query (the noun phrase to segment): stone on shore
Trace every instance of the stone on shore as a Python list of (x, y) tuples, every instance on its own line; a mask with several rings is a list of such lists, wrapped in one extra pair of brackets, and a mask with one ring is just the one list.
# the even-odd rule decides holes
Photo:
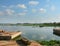
[(38, 43), (39, 42), (34, 41), (31, 41), (31, 44), (27, 46), (43, 46)]

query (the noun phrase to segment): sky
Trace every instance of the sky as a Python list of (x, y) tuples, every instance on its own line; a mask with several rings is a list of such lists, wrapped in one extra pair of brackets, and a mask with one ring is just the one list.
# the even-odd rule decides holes
[(60, 22), (60, 0), (0, 0), (0, 23), (43, 23), (56, 22)]

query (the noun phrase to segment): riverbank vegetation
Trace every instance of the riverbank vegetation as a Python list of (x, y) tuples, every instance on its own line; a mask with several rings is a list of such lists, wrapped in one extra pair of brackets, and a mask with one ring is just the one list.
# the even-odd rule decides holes
[(52, 22), (54, 23), (18, 23), (14, 24), (8, 23), (3, 24), (5, 23), (0, 23), (1, 26), (37, 26), (41, 27), (48, 26), (52, 26), (57, 27), (55, 26), (60, 26), (60, 23)]
[(56, 40), (52, 40), (48, 41), (36, 41), (43, 45), (48, 46), (60, 46), (60, 41)]
[[(36, 41), (42, 45), (45, 46), (60, 46), (60, 41), (58, 40), (52, 40), (48, 41), (44, 40), (46, 41), (42, 41), (34, 40)], [(21, 36), (20, 38), (19, 36), (14, 39), (15, 40), (21, 40)]]

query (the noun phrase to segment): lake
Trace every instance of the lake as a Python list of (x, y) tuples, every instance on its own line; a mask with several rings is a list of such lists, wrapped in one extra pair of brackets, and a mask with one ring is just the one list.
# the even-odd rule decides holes
[(53, 28), (55, 27), (40, 27), (28, 26), (0, 26), (0, 30), (1, 29), (9, 31), (21, 31), (22, 32), (22, 36), (27, 38), (31, 40), (60, 40), (60, 36), (58, 36), (54, 34), (53, 33)]

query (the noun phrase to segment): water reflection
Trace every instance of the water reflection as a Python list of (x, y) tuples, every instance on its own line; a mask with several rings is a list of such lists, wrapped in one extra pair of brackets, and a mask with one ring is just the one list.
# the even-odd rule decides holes
[(60, 36), (60, 34), (55, 32), (52, 33), (55, 35)]
[(60, 36), (55, 35), (55, 33), (53, 33), (53, 28), (55, 27), (44, 27), (42, 28), (38, 27), (26, 26), (0, 26), (0, 30), (1, 29), (9, 31), (18, 31), (18, 30), (22, 32), (22, 36), (32, 40), (52, 40), (52, 39), (56, 40), (60, 40)]

